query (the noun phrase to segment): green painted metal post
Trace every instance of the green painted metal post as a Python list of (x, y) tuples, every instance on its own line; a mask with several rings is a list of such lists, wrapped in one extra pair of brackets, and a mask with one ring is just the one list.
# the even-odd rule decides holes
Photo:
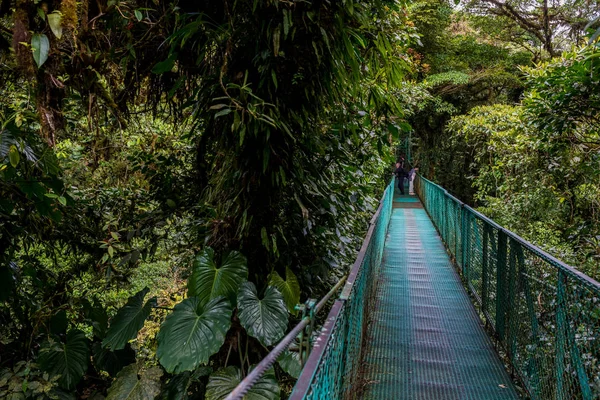
[(460, 225), (459, 227), (459, 221), (461, 221), (463, 209), (463, 205), (461, 203), (456, 210), (455, 221), (456, 236), (455, 251), (455, 259), (458, 263), (459, 259), (459, 256), (462, 257), (462, 254), (460, 254), (462, 247), (462, 230)]
[(467, 250), (466, 245), (467, 243), (467, 239), (469, 235), (467, 231), (466, 226), (467, 211), (463, 206), (461, 217), (461, 226), (462, 236), (461, 265), (460, 265), (463, 272), (464, 273), (467, 260)]
[(534, 344), (531, 348), (529, 356), (530, 373), (529, 392), (532, 400), (539, 399), (541, 387), (540, 385), (539, 370), (540, 366), (537, 358), (537, 354), (541, 349), (539, 330), (539, 326), (535, 309), (534, 298), (527, 274), (523, 250), (521, 246), (516, 246), (515, 249), (518, 265), (519, 284), (524, 293), (527, 306), (527, 311), (531, 328), (531, 336)]
[(482, 266), (482, 308), (486, 313), (488, 309), (489, 293), (489, 252), (488, 248), (489, 242), (489, 226), (485, 223), (483, 234), (483, 243)]
[(517, 263), (516, 249), (519, 245), (511, 237), (509, 240), (510, 246), (507, 281), (508, 283), (508, 295), (507, 302), (508, 304), (505, 310), (509, 324), (507, 344), (508, 355), (511, 360), (514, 361), (516, 354), (517, 341), (518, 337), (517, 329), (520, 322), (520, 317), (517, 306), (518, 296), (520, 292)]
[(583, 400), (592, 400), (593, 396), (590, 386), (589, 379), (586, 372), (584, 364), (582, 359), (577, 345), (575, 336), (572, 329), (571, 330), (567, 323), (567, 327), (568, 335), (570, 352), (573, 363), (576, 370), (580, 386), (582, 396)]
[(563, 271), (558, 271), (557, 284), (557, 299), (556, 322), (556, 359), (555, 363), (556, 375), (556, 394), (555, 398), (558, 400), (562, 400), (566, 399), (565, 394), (565, 384), (564, 380), (565, 370), (565, 350), (567, 338), (566, 331), (567, 326), (566, 313), (566, 289), (567, 277)]
[(473, 216), (469, 213), (465, 217), (466, 224), (465, 231), (467, 235), (466, 240), (466, 250), (467, 248), (466, 260), (463, 272), (468, 282), (470, 277), (470, 273), (472, 253), (471, 242), (472, 237), (471, 232), (472, 222)]
[(496, 268), (497, 282), (496, 311), (496, 330), (499, 340), (503, 341), (505, 336), (505, 327), (506, 297), (506, 276), (507, 236), (501, 229), (498, 233), (497, 260)]
[[(443, 201), (444, 219), (444, 221), (443, 240), (447, 243), (449, 238), (449, 218), (448, 207), (448, 203), (447, 201)], [(445, 200), (445, 196), (441, 197)]]

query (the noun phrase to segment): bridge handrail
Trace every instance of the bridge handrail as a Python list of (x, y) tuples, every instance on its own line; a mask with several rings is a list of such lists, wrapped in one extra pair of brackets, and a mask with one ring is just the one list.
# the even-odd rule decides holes
[(532, 399), (600, 399), (600, 283), (559, 260), (460, 201), (440, 186), (418, 175), (416, 185), (416, 191), (456, 263), (462, 278), (475, 299), (486, 325), (494, 332), (497, 343), (502, 349), (513, 369)]

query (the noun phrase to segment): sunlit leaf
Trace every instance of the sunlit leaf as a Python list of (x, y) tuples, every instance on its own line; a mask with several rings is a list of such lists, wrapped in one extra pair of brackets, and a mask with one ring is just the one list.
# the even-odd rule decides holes
[(288, 266), (286, 268), (286, 280), (283, 280), (279, 274), (275, 270), (270, 274), (269, 281), (269, 285), (276, 287), (282, 294), (287, 307), (290, 313), (296, 313), (295, 308), (300, 300), (300, 285), (296, 277)]
[(15, 168), (17, 167), (20, 161), (20, 155), (15, 145), (11, 145), (8, 153), (9, 157), (9, 161), (11, 165)]
[(63, 29), (61, 24), (62, 16), (60, 12), (56, 11), (47, 15), (48, 23), (51, 29), (55, 36), (59, 39), (61, 39), (62, 35), (62, 31)]

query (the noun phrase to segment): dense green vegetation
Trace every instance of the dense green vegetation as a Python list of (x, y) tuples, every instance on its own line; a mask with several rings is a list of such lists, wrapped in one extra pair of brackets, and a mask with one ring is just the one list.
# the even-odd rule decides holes
[[(411, 123), (417, 132), (420, 162), (426, 174), (498, 222), (554, 255), (598, 279), (600, 275), (598, 203), (600, 188), (599, 150), (600, 116), (600, 51), (598, 23), (584, 18), (569, 26), (568, 19), (562, 20), (564, 30), (558, 26), (551, 29), (555, 36), (549, 52), (546, 43), (529, 36), (506, 37), (498, 32), (497, 10), (473, 15), (455, 12), (449, 16), (446, 4), (434, 2), (414, 9), (416, 21), (428, 29), (425, 38), (436, 51), (431, 54), (424, 53), (423, 60), (428, 61), (428, 72), (416, 91), (420, 97), (414, 97), (415, 87), (405, 95), (414, 99), (409, 111)], [(446, 21), (446, 28), (430, 26), (439, 20)], [(579, 13), (583, 10), (573, 6), (568, 13)], [(460, 43), (456, 47), (452, 45), (444, 47), (442, 43)], [(597, 18), (598, 7), (589, 14)], [(480, 34), (478, 41), (472, 37), (474, 31)], [(526, 3), (505, 3), (525, 7)], [(496, 2), (482, 2), (481, 6)]]
[[(0, 397), (25, 398), (100, 396), (122, 398), (132, 391), (136, 397), (222, 398), (299, 318), (294, 306), (308, 297), (319, 297), (344, 274), (354, 257), (387, 179), (393, 141), (404, 126), (402, 108), (389, 89), (399, 85), (411, 66), (405, 50), (417, 36), (398, 3), (377, 1), (342, 4), (270, 1), (202, 2), (1, 1), (2, 76), (0, 156), (0, 294), (1, 350)], [(298, 371), (298, 355), (285, 353), (274, 371), (263, 378), (264, 389), (273, 399), (288, 390)]]
[[(223, 398), (299, 318), (295, 304), (324, 294), (350, 267), (387, 180), (397, 143), (413, 128), (414, 160), (431, 177), (515, 231), (594, 276), (600, 276), (599, 181), (600, 56), (597, 2), (565, 4), (550, 11), (547, 3), (476, 1), (457, 8), (443, 0), (402, 3), (391, 0), (302, 1), (254, 0), (182, 2), (145, 1), (0, 0), (0, 264), (0, 397), (14, 398)], [(284, 353), (274, 369), (262, 378), (260, 388), (268, 398), (286, 397), (299, 371), (298, 353)]]

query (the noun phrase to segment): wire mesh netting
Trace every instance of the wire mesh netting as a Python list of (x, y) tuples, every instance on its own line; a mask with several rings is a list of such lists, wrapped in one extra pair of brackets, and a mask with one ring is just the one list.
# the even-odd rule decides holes
[(317, 361), (314, 369), (305, 368), (298, 380), (290, 399), (334, 399), (346, 397), (354, 390), (353, 386), (359, 371), (363, 341), (368, 311), (372, 309), (373, 305), (375, 287), (371, 283), (375, 281), (380, 267), (386, 235), (392, 209), (394, 186), (392, 181), (386, 189), (377, 211), (372, 220), (366, 237), (340, 298), (336, 300), (328, 316), (319, 338), (315, 344), (311, 357)]
[(506, 354), (512, 367), (532, 399), (600, 399), (600, 284), (551, 256), (462, 203), (441, 187), (419, 176), (416, 187), (417, 193), (455, 261), (465, 283), (476, 300), (476, 305), (496, 337), (498, 344)]

